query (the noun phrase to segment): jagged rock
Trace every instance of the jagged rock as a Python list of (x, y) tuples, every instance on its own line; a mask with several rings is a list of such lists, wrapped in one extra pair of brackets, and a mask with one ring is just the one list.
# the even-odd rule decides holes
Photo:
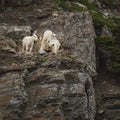
[(16, 48), (17, 46), (15, 42), (15, 41), (12, 40), (12, 39), (2, 36), (0, 36), (0, 51), (4, 51), (11, 52), (15, 53), (16, 52)]
[[(44, 117), (46, 115), (46, 111), (49, 117), (49, 118), (53, 118), (55, 120), (55, 117), (58, 117), (60, 119), (67, 119), (71, 120), (76, 119), (81, 119), (83, 120), (88, 119), (92, 120), (93, 118), (95, 107), (95, 103), (93, 102), (94, 96), (94, 92), (93, 88), (92, 81), (89, 75), (87, 75), (84, 71), (80, 72), (75, 70), (62, 70), (62, 71), (51, 69), (46, 71), (46, 69), (41, 69), (35, 71), (27, 76), (25, 81), (26, 81), (29, 87), (28, 88), (29, 93), (30, 97), (30, 103), (31, 103), (36, 107), (34, 108), (32, 107), (28, 113), (29, 113), (28, 116), (36, 110), (40, 112), (39, 115), (38, 114), (39, 117), (38, 118)], [(60, 112), (56, 114), (52, 114), (52, 112), (57, 113), (55, 112), (59, 111)], [(35, 84), (36, 82), (38, 85), (37, 87)], [(32, 119), (35, 117), (33, 116), (30, 118)], [(42, 111), (43, 113), (44, 114), (40, 114)], [(55, 109), (53, 110), (53, 112), (51, 108)], [(34, 113), (35, 115), (39, 113), (35, 113)], [(48, 111), (46, 109), (47, 107)], [(48, 119), (47, 117), (46, 120)]]
[(88, 2), (94, 5), (99, 8), (102, 8), (101, 3), (100, 4), (99, 0), (88, 0)]
[[(94, 119), (99, 120), (105, 120), (103, 119), (110, 120), (119, 120), (120, 116), (120, 89), (119, 84), (120, 86), (119, 82), (116, 81), (120, 79), (116, 79), (116, 75), (115, 77), (115, 79), (113, 75), (110, 74), (112, 73), (106, 75), (106, 73), (105, 73), (102, 75), (99, 74), (95, 87), (97, 87), (96, 92), (97, 95), (98, 93), (99, 97), (98, 99), (98, 95), (97, 97), (96, 95), (97, 101), (99, 104), (96, 116), (96, 118)], [(101, 91), (98, 90), (102, 89), (101, 90)]]
[[(30, 109), (29, 110), (28, 116), (32, 115), (31, 116), (31, 119), (38, 119), (42, 118), (46, 120), (49, 118), (54, 120), (58, 119), (62, 120), (63, 119), (75, 120), (74, 119), (80, 120), (79, 119), (85, 120), (86, 119), (93, 120), (94, 118), (95, 112), (94, 91), (92, 81), (92, 76), (90, 73), (91, 70), (95, 72), (96, 67), (95, 69), (94, 39), (95, 35), (94, 30), (91, 23), (91, 18), (88, 13), (70, 13), (62, 15), (56, 18), (51, 19), (42, 23), (41, 23), (40, 27), (53, 30), (57, 35), (60, 40), (61, 40), (63, 48), (63, 53), (56, 58), (55, 57), (51, 58), (49, 58), (44, 62), (41, 64), (41, 68), (34, 71), (25, 77), (25, 80), (30, 97), (30, 102), (32, 105)], [(81, 63), (80, 66), (73, 66), (78, 63)], [(69, 59), (67, 60), (63, 59), (65, 55), (65, 57)], [(88, 69), (84, 66), (88, 66), (89, 69)], [(70, 56), (74, 55), (74, 57), (73, 58)], [(62, 69), (64, 70), (59, 70)]]
[[(37, 4), (42, 3), (42, 0), (10, 0), (12, 1), (7, 0), (2, 2), (4, 3), (2, 5), (4, 5), (5, 7), (5, 5), (17, 7), (18, 6), (26, 6), (31, 4), (32, 3), (36, 3)], [(4, 6), (2, 6), (2, 7), (3, 7)]]
[[(83, 65), (84, 64), (88, 65), (95, 69), (95, 55), (94, 51), (95, 52), (94, 40), (95, 34), (94, 29), (92, 25), (91, 20), (92, 20), (88, 12), (82, 12), (81, 14), (77, 13), (73, 13), (63, 14), (64, 15), (57, 17), (59, 18), (54, 18), (47, 21), (41, 23), (40, 26), (41, 27), (43, 27), (45, 29), (50, 29), (55, 32), (60, 41), (61, 41), (63, 49), (65, 49), (64, 51), (66, 52), (66, 56), (69, 56), (74, 55), (75, 58), (79, 61), (83, 61)], [(88, 53), (90, 54), (87, 54)]]
[(31, 3), (32, 3), (33, 0), (12, 0), (8, 2), (10, 6), (16, 6), (29, 5)]
[(0, 77), (0, 79), (3, 81), (0, 81), (1, 82), (0, 89), (0, 99), (1, 105), (0, 103), (0, 108), (4, 110), (5, 111), (0, 112), (0, 114), (4, 114), (0, 117), (0, 120), (13, 120), (20, 119), (18, 120), (22, 119), (20, 117), (22, 114), (24, 110), (24, 108), (27, 102), (27, 94), (25, 89), (25, 85), (23, 79), (19, 73), (8, 73)]
[(32, 31), (31, 26), (22, 26), (10, 25), (12, 26), (5, 24), (1, 24), (0, 27), (1, 28), (0, 33), (1, 34), (14, 39), (18, 39), (22, 38), (27, 35), (30, 35), (31, 33), (31, 29)]
[[(25, 120), (27, 119), (32, 120), (36, 119), (45, 120), (51, 119), (52, 120), (84, 120), (94, 120), (95, 112), (95, 97), (93, 85), (92, 78), (95, 74), (96, 70), (95, 53), (95, 45), (94, 40), (95, 34), (94, 29), (92, 25), (92, 19), (89, 14), (90, 13), (85, 12), (79, 13), (68, 13), (70, 12), (62, 14), (57, 17), (46, 20), (40, 24), (40, 28), (47, 29), (49, 29), (56, 33), (57, 36), (60, 40), (62, 44), (62, 51), (56, 56), (49, 53), (42, 57), (40, 54), (34, 54), (33, 56), (11, 55), (7, 54), (6, 56), (2, 54), (0, 60), (2, 64), (0, 71), (1, 77), (0, 82), (3, 81), (1, 94), (3, 95), (4, 90), (7, 94), (10, 93), (7, 104), (4, 104), (3, 109), (8, 109), (3, 112), (3, 118), (6, 120)], [(11, 28), (9, 33), (15, 29)], [(6, 86), (7, 82), (12, 83)], [(23, 34), (19, 32), (20, 36)], [(3, 58), (5, 62), (2, 62)], [(8, 86), (10, 91), (8, 92)]]
[(101, 36), (106, 37), (112, 37), (112, 34), (109, 28), (105, 25), (104, 25), (101, 32)]

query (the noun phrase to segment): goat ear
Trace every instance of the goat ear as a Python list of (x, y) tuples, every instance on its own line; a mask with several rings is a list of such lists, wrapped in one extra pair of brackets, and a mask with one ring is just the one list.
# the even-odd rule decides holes
[(53, 37), (56, 37), (56, 35), (57, 34), (53, 33)]
[(36, 29), (33, 33), (33, 34), (37, 34), (37, 33)]
[(37, 33), (36, 29), (35, 32), (36, 33)]

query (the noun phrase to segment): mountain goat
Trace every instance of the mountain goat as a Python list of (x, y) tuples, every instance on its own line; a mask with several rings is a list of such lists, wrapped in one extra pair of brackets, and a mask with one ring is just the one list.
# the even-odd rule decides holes
[(48, 42), (48, 46), (52, 52), (52, 54), (53, 52), (56, 56), (61, 45), (59, 41), (56, 37), (52, 37)]
[(31, 54), (33, 49), (34, 41), (37, 41), (38, 39), (38, 35), (37, 37), (36, 32), (35, 30), (32, 36), (27, 36), (23, 38), (22, 43), (23, 48), (22, 52), (25, 52), (26, 54), (30, 53)]
[(56, 36), (56, 34), (49, 30), (46, 30), (43, 35), (43, 37), (41, 42), (41, 46), (39, 52), (41, 54), (47, 53), (46, 52), (45, 50), (47, 50), (49, 46), (48, 47), (48, 42), (51, 38)]

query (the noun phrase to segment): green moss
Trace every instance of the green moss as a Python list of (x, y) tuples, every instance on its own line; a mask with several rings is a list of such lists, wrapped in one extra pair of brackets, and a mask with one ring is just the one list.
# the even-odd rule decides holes
[[(111, 17), (109, 18), (105, 18), (103, 14), (101, 13), (97, 7), (92, 4), (89, 3), (88, 0), (78, 0), (76, 1), (86, 6), (88, 9), (92, 16), (95, 27), (96, 28), (100, 28), (104, 26), (105, 25), (107, 25), (109, 29), (110, 28), (111, 30), (115, 30), (119, 25), (120, 27), (120, 18)], [(74, 6), (74, 10), (76, 7), (76, 11), (78, 7), (79, 9), (79, 6)], [(72, 1), (74, 0), (70, 0)], [(113, 4), (113, 1), (112, 2)]]
[(105, 37), (97, 36), (96, 39), (98, 43), (99, 44), (104, 45), (102, 44), (107, 45), (113, 45), (115, 43), (115, 39), (110, 37)]
[(40, 63), (43, 63), (47, 61), (47, 58), (45, 57), (41, 57), (39, 60)]
[(112, 65), (110, 64), (108, 68), (109, 71), (117, 73), (120, 73), (120, 64), (118, 63), (112, 63)]
[(120, 71), (120, 47), (119, 47), (120, 45), (115, 38), (105, 37), (98, 36), (97, 38), (96, 36), (96, 40), (97, 46), (99, 50), (99, 51), (103, 53), (105, 57), (106, 69), (107, 70), (112, 72), (119, 73)]
[(107, 28), (111, 28), (109, 29), (113, 30), (118, 26), (116, 22), (115, 23), (114, 18), (110, 17), (112, 18), (104, 18), (103, 14), (97, 11), (95, 11), (91, 10), (90, 12), (92, 16), (94, 24), (96, 29), (99, 29), (105, 25), (109, 27)]
[(93, 19), (94, 24), (96, 28), (99, 28), (105, 25), (106, 21), (103, 17), (102, 14), (95, 11), (90, 11)]
[(69, 55), (68, 58), (70, 58), (73, 62), (74, 60), (75, 62), (76, 56), (72, 55)]
[(115, 34), (115, 36), (120, 36), (120, 18), (117, 18), (113, 17), (113, 20), (116, 25), (115, 26), (111, 28), (113, 34)]

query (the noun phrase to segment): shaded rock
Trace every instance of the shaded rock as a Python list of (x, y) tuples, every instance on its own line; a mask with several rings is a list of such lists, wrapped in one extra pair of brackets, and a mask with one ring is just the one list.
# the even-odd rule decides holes
[(2, 101), (1, 102), (0, 108), (4, 110), (2, 113), (3, 114), (4, 114), (1, 119), (8, 120), (18, 119), (20, 120), (20, 117), (23, 112), (23, 108), (25, 107), (27, 100), (27, 94), (25, 90), (25, 85), (23, 80), (20, 74), (18, 73), (8, 73), (0, 77), (1, 81), (0, 79), (1, 86), (0, 84), (0, 100), (4, 100)]
[[(94, 30), (91, 24), (91, 18), (88, 13), (69, 13), (63, 15), (56, 18), (49, 19), (48, 21), (41, 23), (40, 28), (49, 29), (53, 30), (61, 41), (62, 42), (63, 50), (58, 56), (54, 57), (50, 56), (42, 63), (40, 68), (38, 68), (30, 73), (25, 77), (25, 81), (30, 99), (30, 103), (27, 107), (26, 114), (32, 119), (51, 119), (55, 120), (58, 119), (63, 120), (61, 119), (75, 120), (73, 119), (80, 120), (78, 119), (84, 120), (88, 119), (89, 120), (94, 120), (95, 110), (94, 91), (93, 87), (92, 78), (96, 70), (95, 63), (94, 39), (95, 35)], [(71, 28), (72, 25), (72, 30)]]
[[(120, 112), (120, 89), (119, 84), (120, 86), (119, 82), (117, 84), (116, 77), (115, 75), (115, 79), (113, 75), (104, 73), (101, 77), (100, 73), (98, 79), (97, 83), (98, 82), (95, 86), (95, 88), (97, 84), (96, 94), (100, 95), (99, 96), (99, 99), (97, 95), (96, 97), (97, 98), (96, 100), (99, 104), (98, 109), (98, 113), (97, 111), (96, 117), (95, 119), (99, 120), (103, 119), (104, 120), (104, 119), (109, 120), (119, 120)], [(102, 89), (101, 90), (101, 91), (98, 90)], [(119, 79), (117, 80), (119, 81)], [(99, 86), (98, 84), (99, 82)]]
[[(51, 69), (46, 71), (45, 69), (41, 69), (34, 72), (32, 73), (26, 77), (26, 81), (28, 85), (28, 89), (30, 97), (30, 103), (37, 107), (34, 108), (32, 107), (29, 112), (30, 112), (29, 115), (32, 114), (30, 113), (37, 110), (40, 111), (38, 119), (39, 118), (41, 118), (41, 114), (40, 114), (42, 111), (42, 117), (47, 115), (45, 114), (47, 113), (50, 118), (53, 118), (57, 115), (52, 114), (51, 108), (55, 109), (55, 111), (60, 111), (59, 116), (60, 119), (64, 119), (63, 118), (72, 120), (75, 119), (81, 119), (83, 120), (88, 119), (92, 120), (93, 118), (95, 107), (95, 103), (93, 102), (94, 96), (92, 81), (88, 75), (83, 71), (83, 73), (75, 70), (68, 70), (56, 71), (53, 69), (52, 71)], [(31, 81), (27, 81), (32, 77)], [(35, 117), (31, 117), (32, 119)], [(88, 102), (89, 100), (89, 104)]]
[(101, 36), (106, 37), (112, 37), (112, 34), (109, 28), (105, 25), (104, 25), (101, 32)]
[[(59, 18), (54, 18), (47, 21), (43, 22), (40, 24), (40, 28), (43, 27), (45, 29), (50, 29), (54, 32), (55, 32), (57, 36), (62, 44), (62, 46), (67, 56), (75, 55), (73, 56), (79, 61), (83, 61), (83, 64), (87, 64), (88, 65), (92, 67), (90, 68), (96, 69), (94, 62), (95, 64), (95, 47), (93, 43), (94, 43), (94, 39), (95, 35), (94, 29), (92, 25), (92, 20), (89, 14), (90, 13), (84, 12), (82, 13), (74, 13), (62, 14), (64, 15), (57, 17)], [(71, 28), (72, 26), (72, 30)]]
[(12, 39), (2, 36), (0, 36), (0, 51), (4, 51), (11, 52), (15, 53), (16, 51), (17, 46), (15, 42), (15, 41), (12, 40)]
[[(1, 77), (0, 81), (3, 82), (2, 86), (2, 90), (1, 94), (8, 93), (8, 87), (9, 87), (10, 96), (8, 99), (9, 103), (2, 108), (4, 109), (8, 109), (3, 112), (3, 118), (6, 120), (19, 120), (23, 119), (24, 120), (28, 119), (31, 120), (37, 119), (50, 120), (48, 119), (55, 120), (94, 120), (95, 112), (95, 97), (93, 85), (92, 78), (95, 74), (96, 70), (95, 53), (95, 47), (94, 40), (95, 34), (94, 29), (92, 25), (92, 20), (88, 12), (76, 13), (68, 13), (70, 12), (62, 14), (57, 17), (46, 20), (40, 24), (40, 28), (49, 29), (55, 32), (60, 41), (62, 45), (62, 50), (57, 56), (51, 55), (51, 53), (42, 56), (38, 54), (34, 54), (34, 56), (14, 55), (8, 54), (6, 55), (2, 53), (0, 60), (2, 64), (0, 71)], [(24, 30), (15, 29), (13, 26), (8, 29), (4, 32), (11, 37), (13, 32), (16, 38), (18, 32), (18, 36), (21, 37)], [(11, 85), (5, 86), (6, 82), (10, 81)], [(3, 58), (6, 62), (2, 62)]]
[(23, 0), (25, 1), (21, 0), (12, 0), (8, 2), (10, 6), (16, 6), (29, 5), (31, 2), (32, 4), (32, 0)]
[(102, 8), (102, 6), (100, 2), (98, 1), (100, 0), (90, 0), (87, 2), (91, 3), (100, 9)]
[[(30, 70), (29, 71), (33, 69), (37, 68), (38, 62), (39, 61), (33, 61), (35, 60), (32, 61), (28, 60), (28, 59), (17, 56), (10, 54), (10, 55), (5, 56), (7, 55), (2, 55), (1, 54), (0, 61), (1, 59), (0, 64), (1, 64), (0, 68), (0, 72), (1, 74), (10, 72), (14, 71), (19, 72), (26, 70)], [(4, 60), (3, 62), (2, 60), (3, 58)], [(3, 52), (1, 53), (3, 54)]]
[(31, 26), (15, 26), (17, 25), (10, 26), (6, 24), (2, 24), (0, 25), (1, 31), (0, 29), (0, 34), (4, 35), (13, 39), (18, 39), (19, 37), (19, 39), (24, 37), (24, 36), (32, 34), (31, 33)]

